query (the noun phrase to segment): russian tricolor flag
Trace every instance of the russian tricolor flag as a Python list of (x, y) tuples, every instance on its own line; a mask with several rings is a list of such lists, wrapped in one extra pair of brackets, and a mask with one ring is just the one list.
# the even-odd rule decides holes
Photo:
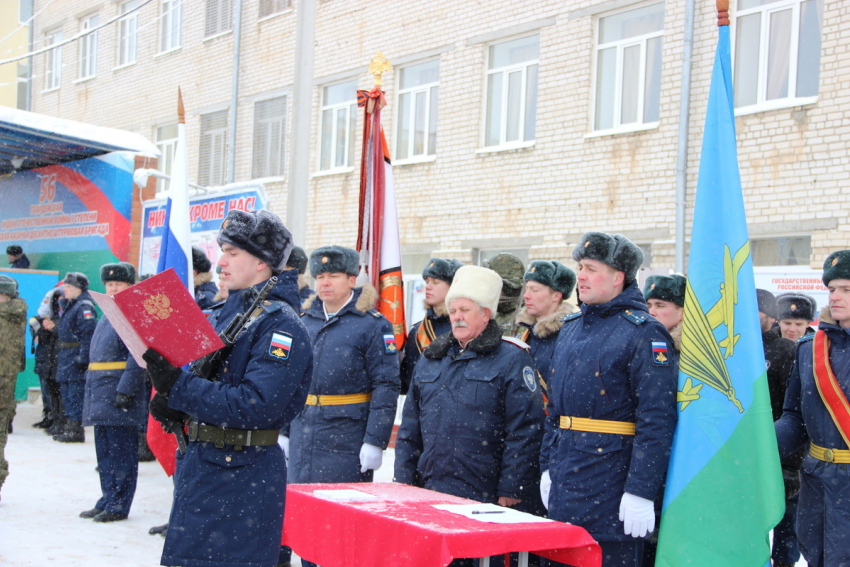
[(178, 90), (178, 134), (167, 201), (164, 231), (161, 243), (157, 272), (158, 274), (172, 267), (189, 291), (190, 295), (194, 295), (190, 232), (188, 182), (188, 166), (182, 96)]

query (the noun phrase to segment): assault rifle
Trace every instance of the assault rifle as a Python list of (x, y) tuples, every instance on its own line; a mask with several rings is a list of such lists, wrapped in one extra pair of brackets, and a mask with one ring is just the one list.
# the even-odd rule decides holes
[(261, 305), (278, 281), (277, 276), (272, 276), (260, 291), (251, 305), (244, 313), (237, 315), (218, 336), (224, 344), (222, 348), (206, 355), (192, 363), (191, 370), (195, 375), (210, 381), (215, 381), (215, 374), (221, 364), (231, 351), (240, 334), (254, 318), (254, 313)]

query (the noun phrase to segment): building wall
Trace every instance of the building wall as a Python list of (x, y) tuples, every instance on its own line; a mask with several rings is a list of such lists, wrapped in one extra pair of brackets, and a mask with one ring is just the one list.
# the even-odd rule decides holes
[[(350, 0), (316, 2), (315, 58), (311, 140), (286, 140), (287, 145), (310, 143), (312, 175), (306, 188), (298, 188), (307, 217), (307, 250), (326, 244), (356, 244), (359, 169), (328, 175), (318, 171), (321, 87), (354, 78), (363, 89), (374, 83), (365, 66), (379, 50), (395, 63), (412, 63), (432, 57), (440, 58), (440, 96), (436, 159), (428, 162), (394, 167), (404, 251), (472, 259), (474, 249), (527, 247), (530, 258), (568, 258), (572, 246), (587, 229), (620, 232), (651, 248), (653, 267), (674, 266), (676, 160), (683, 44), (684, 1), (665, 1), (660, 117), (657, 128), (612, 135), (592, 135), (595, 30), (598, 17), (619, 9), (653, 4), (628, 0), (595, 0), (520, 2), (502, 0), (431, 3)], [(816, 102), (740, 116), (737, 120), (740, 165), (752, 238), (811, 236), (813, 266), (819, 265), (830, 250), (847, 246), (849, 198), (843, 190), (848, 175), (846, 79), (849, 75), (848, 0), (824, 0), (820, 91)], [(34, 111), (138, 132), (153, 139), (156, 126), (175, 121), (176, 87), (181, 86), (188, 111), (190, 178), (197, 178), (200, 115), (230, 107), (233, 32), (204, 40), (204, 0), (184, 0), (183, 47), (165, 54), (157, 54), (159, 0), (154, 0), (140, 9), (141, 45), (137, 64), (115, 69), (116, 25), (101, 30), (98, 77), (75, 83), (78, 52), (74, 45), (63, 51), (64, 73), (60, 89), (42, 93), (44, 56), (35, 57)], [(539, 32), (540, 52), (536, 139), (531, 147), (495, 152), (481, 151), (487, 47), (492, 42)], [(259, 0), (244, 0), (240, 67), (235, 181), (251, 178), (253, 104), (277, 93), (289, 93), (292, 87), (297, 7), (262, 20), (258, 19)], [(714, 2), (699, 2), (696, 11), (687, 179), (687, 219), (691, 217), (699, 164), (700, 144), (717, 33)], [(61, 25), (67, 38), (76, 32), (87, 7), (99, 10), (101, 23), (118, 14), (119, 3), (88, 0), (37, 0), (35, 32), (36, 49), (43, 43), (44, 32)], [(397, 71), (383, 76), (389, 106), (384, 111), (385, 129), (392, 149), (394, 140)], [(286, 214), (287, 174), (265, 182), (274, 212)], [(288, 101), (287, 127), (291, 124), (292, 100)]]
[[(28, 27), (20, 22), (19, 0), (5, 0), (0, 5), (0, 38), (4, 38), (0, 45), (0, 60), (7, 59), (27, 53), (28, 49)], [(18, 107), (18, 63), (11, 63), (4, 65), (0, 65), (0, 106)], [(25, 64), (26, 60), (18, 62)], [(21, 101), (22, 106), (26, 101)]]

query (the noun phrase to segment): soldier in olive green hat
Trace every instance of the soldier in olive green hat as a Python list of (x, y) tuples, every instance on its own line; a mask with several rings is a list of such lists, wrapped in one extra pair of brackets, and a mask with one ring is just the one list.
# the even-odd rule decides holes
[(25, 360), (25, 337), (27, 306), (25, 301), (19, 297), (17, 281), (5, 275), (0, 275), (0, 335), (4, 338), (0, 343), (0, 487), (8, 475), (9, 469), (4, 453), (8, 435), (8, 429), (14, 415), (15, 405), (14, 393), (18, 373), (24, 370)]
[(501, 253), (484, 262), (483, 266), (492, 270), (499, 274), (503, 281), (503, 285), (495, 320), (502, 330), (504, 336), (512, 336), (514, 327), (515, 319), (523, 289), (523, 278), (525, 271), (523, 263), (517, 256), (507, 253)]

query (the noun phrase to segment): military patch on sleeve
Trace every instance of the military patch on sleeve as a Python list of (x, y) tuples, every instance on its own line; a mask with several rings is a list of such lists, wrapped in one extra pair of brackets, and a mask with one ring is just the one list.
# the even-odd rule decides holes
[(531, 392), (535, 392), (537, 387), (536, 373), (531, 367), (527, 366), (523, 368), (523, 379), (526, 385)]
[(398, 351), (395, 336), (391, 334), (384, 334), (383, 337), (384, 346), (386, 354), (396, 354)]
[(669, 365), (669, 355), (667, 343), (662, 341), (652, 341), (651, 343), (653, 363), (654, 365), (663, 366)]
[(273, 331), (268, 349), (268, 354), (272, 357), (279, 360), (288, 360), (290, 356), (292, 347), (293, 339), (289, 334), (278, 331)]
[(82, 311), (84, 319), (94, 319), (95, 315), (93, 311), (88, 309), (83, 309), (83, 311)]

